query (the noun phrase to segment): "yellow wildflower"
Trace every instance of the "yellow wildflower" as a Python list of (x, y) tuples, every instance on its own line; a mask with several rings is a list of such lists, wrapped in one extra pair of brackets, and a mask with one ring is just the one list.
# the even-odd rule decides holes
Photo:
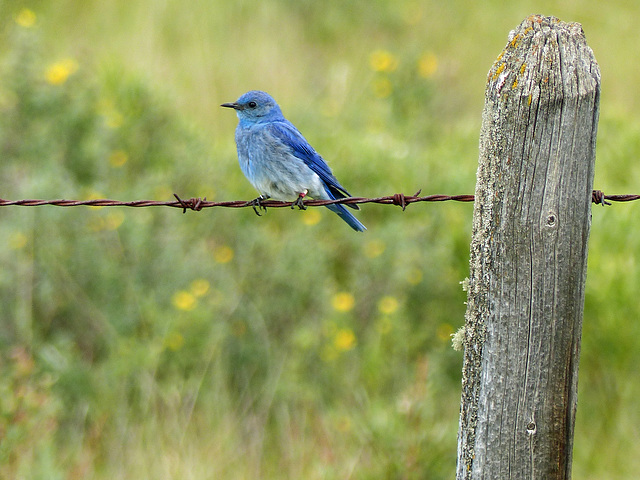
[(173, 304), (177, 309), (185, 311), (189, 311), (193, 310), (196, 306), (197, 302), (196, 297), (192, 293), (182, 290), (175, 293), (172, 300)]
[(372, 52), (369, 59), (371, 68), (375, 71), (380, 72), (391, 72), (397, 69), (398, 65), (398, 60), (393, 54), (388, 51), (384, 50), (377, 50)]
[(208, 291), (210, 287), (210, 283), (205, 279), (200, 278), (193, 281), (190, 286), (190, 291), (194, 296), (199, 297), (205, 295)]
[(124, 213), (120, 211), (115, 211), (108, 214), (105, 219), (105, 228), (109, 230), (115, 230), (121, 226), (124, 221), (125, 217)]
[(23, 248), (27, 245), (28, 237), (24, 233), (20, 232), (14, 232), (9, 239), (9, 246), (11, 249), (18, 250)]
[(27, 8), (23, 8), (17, 15), (15, 18), (15, 22), (20, 26), (24, 28), (30, 28), (34, 26), (36, 21), (36, 17), (35, 13), (31, 10)]
[(176, 351), (183, 347), (185, 342), (184, 338), (179, 332), (173, 332), (168, 334), (164, 341), (165, 347), (172, 351)]
[(121, 167), (128, 161), (128, 156), (126, 152), (122, 150), (116, 150), (109, 155), (109, 162), (111, 166), (116, 168)]
[(333, 361), (338, 357), (338, 353), (334, 347), (330, 345), (325, 345), (322, 349), (320, 353), (321, 358), (323, 361), (328, 363)]
[(303, 223), (306, 225), (311, 226), (315, 225), (319, 223), (321, 219), (321, 215), (318, 210), (319, 209), (308, 209), (305, 213), (302, 218)]
[(113, 101), (107, 98), (102, 98), (97, 104), (97, 110), (100, 115), (104, 118), (106, 125), (110, 128), (115, 129), (121, 127), (124, 122), (124, 117), (122, 113), (117, 109)]
[(386, 244), (381, 240), (371, 240), (366, 243), (364, 247), (364, 251), (365, 255), (369, 258), (375, 258), (379, 256), (384, 252), (386, 248)]
[(355, 304), (355, 300), (354, 296), (350, 293), (346, 292), (341, 292), (334, 295), (332, 301), (332, 305), (334, 309), (340, 312), (348, 312), (353, 308)]
[(391, 296), (383, 296), (378, 303), (378, 308), (381, 313), (386, 314), (391, 314), (397, 311), (399, 307), (399, 301), (395, 297)]
[(418, 62), (418, 71), (421, 76), (425, 78), (430, 78), (434, 75), (437, 70), (438, 66), (438, 60), (435, 54), (428, 52), (421, 56)]
[[(99, 192), (93, 190), (88, 193), (87, 198), (88, 196), (87, 200), (96, 200), (103, 199), (104, 195)], [(88, 208), (95, 209), (100, 209), (104, 207), (100, 206), (91, 206)]]
[(347, 351), (352, 349), (356, 344), (356, 338), (354, 333), (351, 329), (345, 328), (340, 328), (336, 333), (334, 340), (334, 344), (335, 348), (339, 351)]
[(75, 73), (78, 68), (78, 65), (76, 61), (72, 59), (65, 59), (51, 64), (47, 69), (45, 73), (45, 80), (52, 85), (60, 85), (66, 82), (69, 76)]
[(234, 250), (228, 246), (224, 245), (219, 246), (215, 247), (213, 252), (214, 260), (218, 263), (228, 263), (233, 259), (234, 255)]

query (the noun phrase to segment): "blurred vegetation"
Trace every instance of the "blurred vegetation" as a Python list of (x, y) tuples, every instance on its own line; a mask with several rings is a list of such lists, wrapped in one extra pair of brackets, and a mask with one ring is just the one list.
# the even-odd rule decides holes
[[(423, 479), (453, 477), (459, 408), (461, 355), (450, 348), (450, 334), (463, 323), (465, 295), (458, 284), (467, 276), (472, 206), (461, 204), (412, 205), (407, 211), (376, 205), (365, 206), (359, 216), (370, 230), (358, 236), (326, 209), (272, 210), (258, 219), (251, 210), (207, 210), (197, 214), (170, 209), (7, 207), (0, 212), (0, 478), (25, 478)], [(172, 192), (218, 200), (256, 196), (237, 166), (233, 136), (235, 117), (217, 106), (252, 88), (269, 90), (354, 195), (375, 196), (398, 192), (473, 193), (485, 75), (509, 33), (528, 13), (543, 13), (582, 23), (602, 68), (603, 86), (596, 187), (612, 193), (634, 193), (640, 189), (639, 68), (635, 55), (639, 6), (634, 2), (537, 2), (485, 3), (414, 1), (336, 2), (289, 1), (98, 2), (73, 0), (24, 2), (0, 0), (0, 186), (2, 198), (59, 198), (170, 199)], [(636, 478), (639, 462), (640, 337), (638, 204), (594, 208), (586, 300), (574, 469), (575, 478)]]

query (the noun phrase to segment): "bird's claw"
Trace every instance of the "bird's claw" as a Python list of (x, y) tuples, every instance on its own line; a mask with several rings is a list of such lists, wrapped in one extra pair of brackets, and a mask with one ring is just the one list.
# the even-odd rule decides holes
[(296, 206), (301, 210), (306, 210), (307, 208), (304, 204), (304, 197), (306, 196), (307, 192), (305, 191), (304, 193), (300, 193), (297, 199), (292, 203), (291, 207), (293, 210)]
[(245, 205), (250, 205), (253, 209), (257, 216), (261, 216), (261, 213), (259, 211), (260, 208), (266, 212), (267, 208), (266, 207), (262, 205), (262, 201), (266, 200), (270, 197), (263, 195), (261, 195), (256, 198), (246, 203), (248, 204)]

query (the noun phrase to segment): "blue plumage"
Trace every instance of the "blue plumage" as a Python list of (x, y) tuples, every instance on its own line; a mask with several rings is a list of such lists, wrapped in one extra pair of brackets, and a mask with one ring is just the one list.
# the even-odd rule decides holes
[[(292, 123), (285, 119), (278, 105), (270, 95), (261, 91), (250, 91), (241, 96), (236, 102), (222, 104), (222, 106), (235, 109), (239, 119), (235, 135), (240, 166), (246, 177), (261, 194), (256, 201), (268, 198), (287, 201), (295, 199), (302, 205), (301, 200), (307, 195), (317, 199), (339, 199), (351, 196), (335, 177), (326, 162), (313, 148)], [(338, 215), (356, 231), (366, 231), (365, 226), (360, 222), (340, 203), (326, 206)], [(360, 209), (355, 205), (346, 205), (356, 210)]]

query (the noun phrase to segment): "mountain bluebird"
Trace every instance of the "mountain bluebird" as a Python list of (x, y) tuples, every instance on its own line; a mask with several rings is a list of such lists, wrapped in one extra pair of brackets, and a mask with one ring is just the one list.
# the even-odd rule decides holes
[[(287, 201), (296, 198), (294, 205), (304, 210), (303, 198), (307, 195), (317, 199), (332, 200), (351, 196), (337, 180), (324, 160), (312, 147), (292, 123), (285, 119), (279, 106), (269, 94), (261, 91), (251, 91), (244, 94), (235, 103), (225, 103), (220, 106), (235, 109), (239, 120), (235, 135), (239, 164), (244, 174), (254, 187), (260, 192), (260, 196), (253, 201), (253, 205), (260, 207), (260, 201), (270, 198)], [(336, 213), (357, 232), (366, 230), (365, 226), (360, 222), (341, 204), (331, 204), (326, 207)], [(359, 210), (359, 206), (347, 204), (348, 207)]]

